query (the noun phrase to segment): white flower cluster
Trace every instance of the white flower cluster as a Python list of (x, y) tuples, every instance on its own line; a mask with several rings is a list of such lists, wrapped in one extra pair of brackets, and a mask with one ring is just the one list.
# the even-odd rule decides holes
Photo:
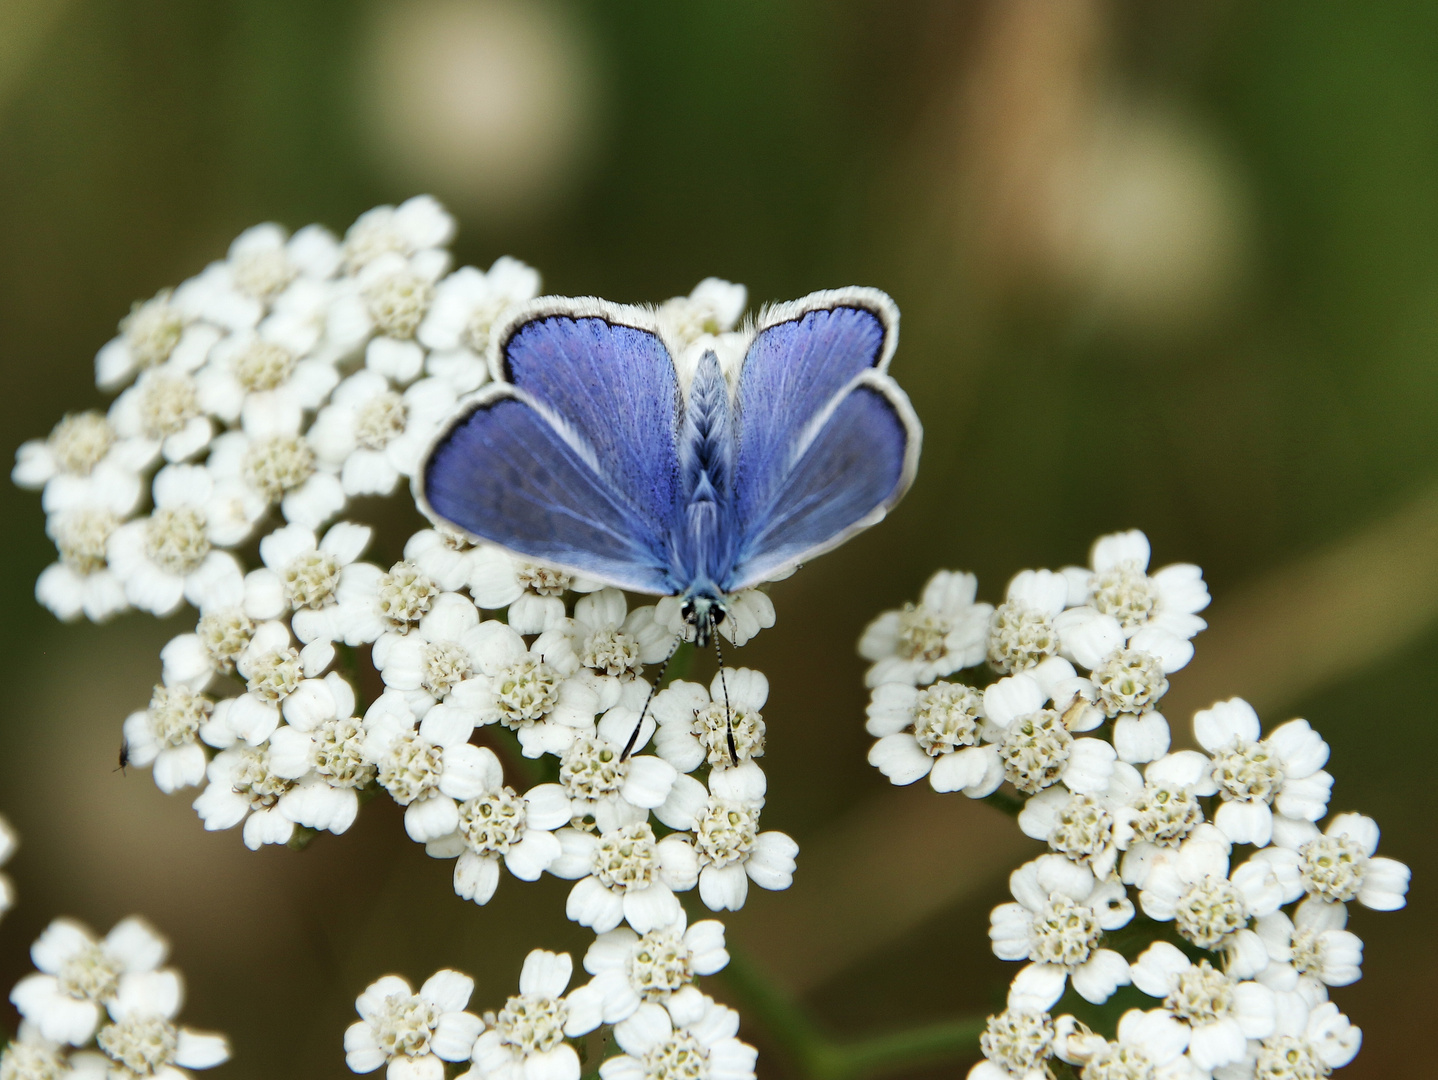
[[(1088, 568), (1021, 572), (998, 607), (977, 603), (973, 576), (942, 571), (928, 583), (920, 603), (884, 614), (867, 628), (859, 648), (869, 661), (871, 762), (897, 785), (927, 777), (934, 790), (987, 798), (1007, 782), (1023, 799), (1018, 826), (1051, 849), (1010, 876), (1013, 901), (993, 909), (990, 934), (996, 956), (1025, 963), (1011, 983), (1006, 1012), (991, 1018), (972, 1080), (1041, 1080), (1056, 1057), (1088, 1080), (1275, 1080), (1326, 1076), (1356, 1055), (1361, 1034), (1328, 998), (1328, 989), (1358, 980), (1363, 943), (1345, 927), (1351, 901), (1382, 911), (1404, 906), (1408, 867), (1377, 854), (1378, 827), (1360, 814), (1327, 815), (1333, 779), (1324, 769), (1330, 749), (1303, 719), (1264, 732), (1254, 709), (1237, 697), (1196, 714), (1193, 731), (1201, 750), (1170, 751), (1170, 725), (1158, 710), (1170, 676), (1188, 663), (1209, 597), (1198, 567), (1178, 564), (1149, 574), (1149, 541), (1136, 530), (1098, 539)], [(1124, 1013), (1112, 1038), (1096, 1034), (1070, 1015), (1049, 1015), (1067, 991), (1098, 1005), (1127, 984), (1160, 1003)], [(971, 668), (968, 682), (947, 678)]]
[[(457, 403), (496, 373), (495, 330), (540, 288), (537, 273), (512, 259), (449, 272), (453, 220), (432, 198), (366, 212), (340, 240), (315, 225), (288, 236), (276, 225), (250, 229), (200, 275), (135, 307), (96, 359), (100, 389), (120, 392), (108, 411), (75, 414), (18, 451), (14, 481), (40, 490), (59, 557), (39, 578), (36, 597), (61, 618), (106, 619), (130, 607), (165, 617), (189, 602), (198, 621), (161, 650), (162, 675), (148, 702), (123, 722), (128, 762), (148, 767), (164, 792), (203, 786), (193, 805), (208, 830), (241, 827), (246, 846), (300, 842), (312, 831), (345, 832), (366, 794), (382, 790), (403, 807), (406, 832), (435, 858), (455, 859), (455, 893), (482, 905), (494, 894), (503, 867), (523, 881), (549, 874), (574, 881), (566, 915), (599, 935), (584, 962), (594, 982), (563, 1000), (570, 960), (536, 953), (509, 1008), (486, 1026), (463, 1019), (469, 981), (444, 971), (416, 994), (392, 979), (370, 988), (346, 1044), (354, 1068), (413, 1058), (406, 1076), (436, 1075), (461, 1047), (478, 1079), (539, 1052), (570, 1069), (561, 1042), (588, 1012), (546, 1020), (532, 1003), (593, 999), (595, 1023), (620, 1024), (626, 1056), (605, 1068), (654, 1076), (752, 1077), (752, 1059), (735, 1073), (731, 1015), (689, 985), (727, 962), (722, 926), (711, 919), (689, 927), (676, 894), (693, 888), (712, 911), (741, 908), (750, 884), (781, 890), (791, 883), (798, 846), (783, 833), (762, 830), (765, 677), (754, 670), (724, 670), (709, 684), (651, 682), (686, 630), (677, 598), (631, 609), (624, 594), (434, 528), (415, 533), (400, 552), (367, 560), (374, 531), (344, 515), (353, 497), (396, 493)], [(685, 361), (705, 346), (732, 351), (745, 288), (711, 278), (658, 310)], [(769, 597), (756, 589), (730, 597), (721, 633), (738, 645), (775, 621)], [(385, 689), (367, 708), (356, 698), (360, 663), (369, 662)]]
[(0, 1075), (11, 1080), (187, 1080), (185, 1069), (206, 1069), (223, 1063), (231, 1056), (224, 1036), (196, 1032), (174, 1023), (183, 997), (183, 980), (176, 970), (163, 967), (169, 944), (138, 917), (123, 919), (104, 938), (96, 938), (86, 927), (70, 919), (55, 919), (34, 943), (30, 952), (37, 971), (19, 980), (9, 997), (23, 1019), (18, 1036), (0, 1054)]
[[(21, 445), (12, 477), (20, 486), (39, 489), (59, 558), (37, 581), (37, 598), (62, 618), (105, 619), (131, 606), (164, 616), (188, 601), (204, 613), (239, 610), (277, 598), (249, 586), (234, 553), (277, 512), (294, 528), (276, 554), (298, 558), (299, 533), (321, 529), (357, 495), (388, 494), (415, 469), (424, 446), (460, 396), (486, 381), (490, 329), (513, 306), (538, 292), (538, 274), (512, 259), (500, 259), (486, 274), (469, 267), (448, 274), (454, 221), (433, 199), (422, 197), (362, 214), (341, 241), (317, 225), (289, 235), (275, 224), (256, 226), (235, 239), (226, 257), (177, 287), (136, 305), (95, 359), (98, 387), (119, 394), (107, 410), (69, 414), (43, 439)], [(326, 579), (313, 558), (305, 574), (284, 584), (290, 606), (321, 608)], [(318, 551), (344, 565), (354, 535)]]
[(453, 970), (438, 971), (416, 992), (399, 976), (387, 976), (370, 985), (355, 1003), (361, 1019), (345, 1032), (346, 1061), (354, 1072), (366, 1073), (387, 1065), (387, 1076), (407, 1080), (443, 1080), (446, 1062), (468, 1062), (460, 1080), (579, 1080), (582, 1063), (573, 1043), (606, 1023), (613, 1023), (613, 1037), (622, 1053), (605, 1061), (598, 1070), (603, 1080), (755, 1080), (756, 1050), (737, 1039), (739, 1016), (690, 984), (694, 974), (713, 970), (727, 961), (718, 922), (700, 923), (681, 935), (614, 938), (618, 931), (600, 937), (585, 958), (586, 969), (599, 972), (589, 984), (569, 990), (573, 965), (570, 956), (535, 949), (525, 959), (517, 992), (497, 1011), (478, 1015), (466, 1011), (474, 980)]

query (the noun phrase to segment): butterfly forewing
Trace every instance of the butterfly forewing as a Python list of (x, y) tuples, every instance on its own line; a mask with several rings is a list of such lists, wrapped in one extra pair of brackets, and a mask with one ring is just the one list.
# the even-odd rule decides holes
[[(674, 440), (681, 403), (674, 363), (663, 343), (651, 330), (621, 323), (625, 310), (612, 304), (594, 307), (604, 313), (578, 317), (560, 313), (540, 315), (518, 324), (500, 342), (501, 377), (524, 391), (592, 450), (597, 471), (650, 524), (653, 535), (662, 533), (674, 517), (680, 496), (678, 469)], [(583, 312), (583, 300), (571, 305)]]
[(598, 473), (587, 458), (521, 392), (501, 384), (491, 388), (433, 444), (421, 474), (421, 505), (431, 514), (478, 538), (501, 545), (516, 554), (640, 592), (666, 594), (675, 590), (659, 553), (665, 540), (652, 523), (636, 511), (630, 496)]
[(771, 311), (747, 351), (738, 381), (737, 511), (742, 522), (759, 524), (772, 508), (773, 496), (802, 452), (801, 441), (810, 433), (810, 426), (860, 373), (888, 362), (897, 316), (888, 298), (869, 289), (817, 294)]

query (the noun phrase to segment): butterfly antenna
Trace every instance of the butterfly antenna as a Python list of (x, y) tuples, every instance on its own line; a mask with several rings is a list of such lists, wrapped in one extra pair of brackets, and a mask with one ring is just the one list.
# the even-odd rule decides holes
[(648, 710), (670, 662), (674, 657), (683, 641), (682, 636), (676, 636), (675, 643), (668, 654), (660, 665), (655, 678), (649, 689), (645, 702), (638, 719), (626, 743), (621, 756), (621, 761), (627, 760), (634, 748)]
[(737, 750), (732, 721), (733, 715), (730, 703), (719, 636), (711, 622), (711, 632), (714, 642), (718, 666), (718, 672), (725, 699), (726, 733), (727, 746), (732, 765), (737, 765)]

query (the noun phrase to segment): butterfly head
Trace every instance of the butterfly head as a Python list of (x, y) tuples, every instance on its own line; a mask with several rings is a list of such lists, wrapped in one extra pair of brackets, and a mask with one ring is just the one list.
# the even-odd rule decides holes
[(724, 621), (727, 616), (727, 609), (722, 599), (717, 596), (701, 593), (696, 593), (685, 597), (681, 607), (681, 615), (686, 625), (693, 628), (695, 644), (700, 648), (707, 647), (717, 629)]

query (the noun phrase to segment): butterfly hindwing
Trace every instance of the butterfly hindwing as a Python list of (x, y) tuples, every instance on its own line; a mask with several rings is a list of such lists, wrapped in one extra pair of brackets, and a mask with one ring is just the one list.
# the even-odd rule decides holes
[(618, 489), (596, 466), (593, 451), (571, 431), (561, 431), (523, 390), (497, 383), (487, 389), (447, 427), (430, 449), (416, 485), (420, 507), (431, 516), (449, 522), (477, 538), (499, 544), (515, 554), (641, 592), (664, 594), (674, 591), (664, 555), (666, 535), (635, 508), (630, 492)]
[(837, 546), (855, 533), (878, 522), (906, 490), (915, 470), (921, 432), (908, 399), (892, 380), (877, 372), (864, 372), (839, 397), (797, 461), (789, 468), (773, 493), (770, 512), (747, 523), (734, 570), (725, 588), (731, 591), (751, 587), (805, 560)]

